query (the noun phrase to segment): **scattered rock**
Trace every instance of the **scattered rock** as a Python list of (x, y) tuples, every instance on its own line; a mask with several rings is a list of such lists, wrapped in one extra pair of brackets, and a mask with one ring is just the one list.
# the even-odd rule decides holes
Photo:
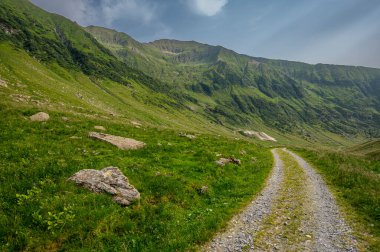
[(116, 146), (120, 149), (124, 150), (137, 149), (143, 148), (145, 145), (145, 143), (133, 139), (127, 138), (101, 133), (93, 132), (89, 132), (89, 137), (105, 141)]
[(35, 114), (31, 116), (30, 115), (30, 120), (32, 121), (43, 122), (48, 121), (50, 117), (49, 116), (47, 113), (43, 112), (40, 112)]
[(78, 93), (76, 95), (79, 99), (83, 99), (84, 98), (82, 94)]
[(0, 87), (8, 88), (6, 87), (8, 87), (7, 82), (1, 79), (0, 80)]
[(247, 137), (255, 137), (259, 139), (259, 140), (266, 141), (271, 141), (276, 142), (278, 141), (274, 138), (270, 136), (264, 132), (260, 132), (252, 131), (244, 130), (246, 131), (240, 131), (241, 134)]
[(185, 137), (189, 139), (196, 139), (196, 136), (189, 134), (184, 133), (180, 133), (179, 136), (181, 137)]
[(137, 128), (139, 128), (143, 125), (140, 123), (135, 121), (131, 121), (131, 124), (135, 126)]
[(140, 198), (140, 193), (129, 183), (128, 179), (118, 168), (114, 167), (108, 167), (101, 170), (87, 169), (82, 170), (76, 173), (68, 179), (74, 182), (78, 185), (97, 193), (102, 193), (104, 192), (112, 195), (114, 201), (123, 206), (130, 205), (132, 201)]
[(240, 153), (242, 155), (246, 155), (248, 153), (244, 150), (241, 150)]
[(215, 162), (219, 165), (224, 166), (227, 164), (232, 163), (237, 165), (241, 165), (241, 161), (240, 160), (233, 157), (229, 157), (231, 158), (221, 158)]
[(18, 102), (23, 102), (21, 103), (29, 102), (31, 98), (31, 96), (19, 94), (11, 94), (13, 95), (9, 95), (12, 97), (13, 101)]
[(66, 122), (70, 120), (69, 119), (68, 117), (62, 117), (62, 120)]
[(203, 195), (207, 193), (209, 188), (207, 187), (209, 186), (202, 186), (202, 187), (197, 189), (198, 193), (201, 195)]
[(94, 126), (94, 129), (104, 131), (106, 131), (106, 128), (102, 126)]

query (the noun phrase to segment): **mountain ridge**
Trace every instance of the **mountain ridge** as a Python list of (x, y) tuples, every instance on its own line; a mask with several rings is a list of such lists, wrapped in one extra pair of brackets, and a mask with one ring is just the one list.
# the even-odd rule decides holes
[[(343, 115), (340, 127), (345, 127), (343, 120), (348, 120), (351, 108), (353, 114), (361, 120), (366, 117), (356, 106), (375, 108), (376, 112), (372, 115), (378, 123), (379, 121), (380, 70), (375, 68), (322, 64), (313, 65), (299, 62), (280, 60), (274, 60), (240, 54), (220, 46), (214, 46), (192, 41), (184, 41), (164, 39), (146, 43), (138, 43), (138, 54), (130, 47), (108, 48), (121, 60), (177, 88), (182, 87), (185, 92), (191, 91), (209, 97), (228, 88), (232, 99), (220, 105), (216, 112), (232, 118), (233, 123), (238, 121), (243, 122), (233, 114), (249, 111), (253, 112), (262, 109), (262, 104), (266, 102), (261, 100), (261, 105), (256, 102), (262, 98), (271, 99), (283, 98), (286, 105), (282, 109), (287, 110), (287, 115), (292, 114), (297, 117), (296, 121), (307, 121), (307, 116), (297, 115), (296, 109), (297, 105), (289, 100), (294, 98), (315, 111), (302, 112), (315, 114), (314, 120), (316, 124), (318, 114), (323, 110), (328, 110), (328, 114), (332, 112), (334, 106), (339, 105), (334, 113)], [(361, 101), (348, 101), (344, 98), (353, 90)], [(88, 31), (96, 37), (99, 30), (108, 29), (92, 27)], [(233, 88), (241, 89), (247, 95), (234, 93)], [(270, 114), (269, 108), (264, 108), (265, 117)], [(253, 93), (248, 88), (253, 88), (259, 90)], [(335, 118), (330, 116), (324, 123)], [(228, 113), (230, 107), (237, 107)], [(280, 124), (288, 123), (283, 120)], [(316, 97), (316, 101), (310, 101)], [(287, 126), (285, 130), (290, 130)]]
[(319, 65), (310, 65), (302, 63), (266, 59), (239, 54), (221, 46), (212, 46), (193, 41), (159, 40), (147, 43), (141, 43), (124, 33), (109, 29), (92, 26), (85, 28), (61, 16), (48, 13), (25, 0), (10, 1), (4, 0), (0, 6), (1, 18), (0, 41), (10, 43), (45, 64), (50, 65), (56, 63), (66, 70), (83, 72), (97, 87), (100, 82), (109, 80), (124, 85), (127, 90), (144, 90), (144, 96), (134, 91), (134, 98), (141, 102), (154, 105), (153, 111), (157, 108), (179, 111), (200, 117), (209, 122), (231, 130), (248, 129), (268, 129), (281, 134), (299, 135), (307, 141), (317, 141), (319, 133), (312, 133), (328, 131), (344, 137), (371, 136), (379, 136), (380, 112), (379, 98), (380, 84), (380, 70), (374, 69), (341, 66)]

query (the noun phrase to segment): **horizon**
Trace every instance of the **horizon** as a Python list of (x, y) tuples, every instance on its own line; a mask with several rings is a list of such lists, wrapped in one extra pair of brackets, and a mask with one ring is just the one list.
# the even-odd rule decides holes
[(256, 57), (301, 62), (309, 64), (325, 64), (359, 66), (375, 68), (380, 68), (380, 18), (380, 2), (371, 0), (352, 0), (320, 1), (314, 0), (306, 2), (299, 0), (290, 0), (280, 3), (273, 0), (263, 2), (258, 0), (245, 3), (241, 1), (221, 0), (201, 0), (159, 1), (145, 0), (141, 1), (131, 0), (82, 0), (78, 1), (70, 0), (63, 2), (56, 0), (30, 0), (36, 5), (48, 11), (62, 15), (85, 27), (90, 25), (99, 26), (128, 34), (139, 42), (146, 43), (161, 39), (173, 39), (181, 41), (194, 41), (205, 44), (219, 46), (232, 50), (238, 53)]

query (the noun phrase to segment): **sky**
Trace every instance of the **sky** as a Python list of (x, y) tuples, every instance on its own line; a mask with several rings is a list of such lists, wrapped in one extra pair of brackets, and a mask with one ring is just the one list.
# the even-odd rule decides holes
[(192, 40), (213, 45), (220, 45), (240, 53), (251, 56), (300, 61), (310, 63), (321, 63), (368, 66), (380, 68), (380, 0), (375, 0), (30, 0), (35, 4), (48, 11), (60, 14), (78, 23), (83, 26), (94, 25), (110, 28), (127, 33), (139, 41), (146, 42), (164, 38), (183, 40)]

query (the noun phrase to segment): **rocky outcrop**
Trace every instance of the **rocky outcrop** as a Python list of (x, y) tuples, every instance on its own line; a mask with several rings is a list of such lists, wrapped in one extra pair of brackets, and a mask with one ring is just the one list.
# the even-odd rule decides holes
[(139, 149), (144, 147), (145, 143), (133, 139), (127, 138), (101, 133), (93, 132), (89, 132), (89, 137), (107, 142), (116, 146), (120, 149), (124, 150)]
[(76, 173), (68, 179), (74, 181), (77, 185), (88, 189), (93, 192), (100, 193), (107, 193), (113, 196), (113, 200), (119, 204), (123, 206), (128, 206), (135, 200), (140, 198), (140, 194), (129, 182), (127, 177), (116, 167), (108, 167), (101, 170), (87, 169), (82, 170)]
[(247, 137), (255, 137), (259, 139), (259, 140), (266, 141), (271, 141), (276, 142), (278, 141), (274, 138), (270, 136), (264, 132), (260, 132), (252, 131), (244, 130), (246, 131), (240, 131), (241, 134)]
[(42, 122), (48, 121), (50, 117), (49, 116), (47, 113), (43, 112), (40, 112), (38, 113), (31, 116), (30, 115), (30, 119), (31, 121)]

